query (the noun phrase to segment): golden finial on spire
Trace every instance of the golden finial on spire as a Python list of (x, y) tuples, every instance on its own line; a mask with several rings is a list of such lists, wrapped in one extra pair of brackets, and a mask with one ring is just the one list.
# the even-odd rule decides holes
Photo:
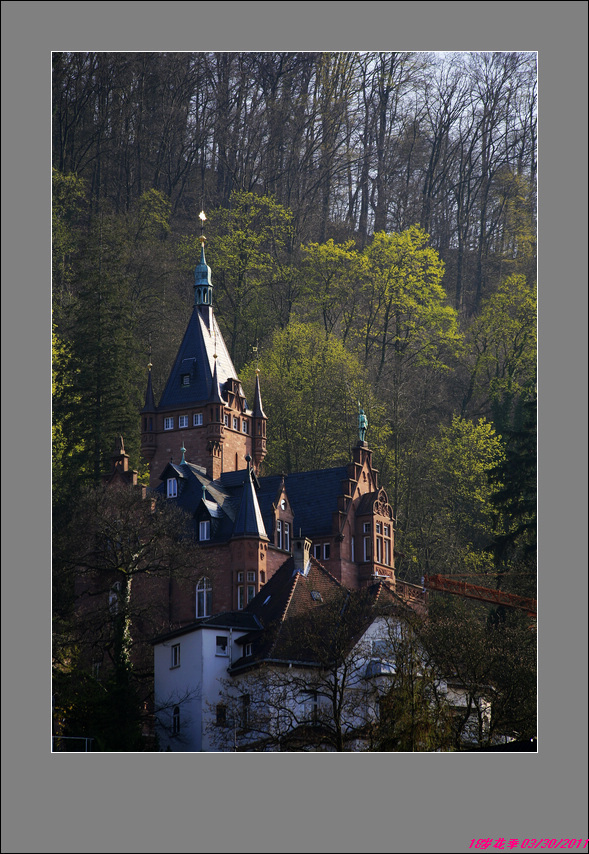
[(201, 221), (201, 234), (199, 239), (203, 248), (206, 241), (206, 238), (203, 233), (204, 229), (204, 224), (206, 220), (206, 216), (203, 210), (200, 211), (199, 217)]

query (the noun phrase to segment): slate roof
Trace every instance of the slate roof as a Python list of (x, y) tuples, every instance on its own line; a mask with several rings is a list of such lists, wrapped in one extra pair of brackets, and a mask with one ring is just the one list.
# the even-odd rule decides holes
[[(159, 409), (174, 408), (207, 401), (210, 397), (214, 366), (216, 365), (219, 383), (222, 389), (228, 379), (237, 377), (237, 373), (231, 359), (214, 314), (211, 308), (195, 306), (164, 390), (159, 402)], [(204, 313), (209, 311), (212, 317), (212, 330), (208, 328), (204, 318)], [(185, 373), (190, 375), (190, 384), (186, 386), (182, 384), (182, 377)], [(216, 347), (217, 359), (213, 359)]]
[(183, 635), (202, 628), (210, 628), (227, 629), (234, 628), (239, 630), (252, 631), (260, 628), (256, 620), (255, 616), (245, 611), (232, 611), (230, 612), (223, 612), (210, 617), (201, 618), (186, 625), (159, 635), (149, 642), (153, 645)]
[(233, 531), (233, 537), (255, 536), (260, 538), (268, 539), (259, 506), (252, 477), (252, 471), (248, 468), (241, 491), (241, 498), (239, 510), (235, 523)]
[[(338, 509), (337, 501), (342, 489), (342, 481), (346, 479), (348, 474), (347, 466), (334, 468), (293, 473), (285, 477), (285, 489), (294, 514), (293, 525), (293, 535), (298, 535), (300, 529), (302, 535), (312, 539), (318, 536), (331, 533), (333, 513)], [(260, 478), (260, 487), (258, 498), (266, 529), (271, 531), (272, 508), (282, 481), (282, 476)]]

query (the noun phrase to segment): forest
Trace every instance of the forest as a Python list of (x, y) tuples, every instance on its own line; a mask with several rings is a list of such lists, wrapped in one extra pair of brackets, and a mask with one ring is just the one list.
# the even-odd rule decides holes
[(193, 271), (199, 256), (199, 211), (206, 211), (207, 261), (212, 270), (215, 312), (240, 378), (251, 399), (257, 366), (268, 423), (266, 475), (347, 464), (354, 443), (359, 401), (368, 416), (368, 441), (395, 514), (396, 577), (415, 583), (427, 573), (452, 574), (524, 595), (536, 596), (536, 241), (537, 109), (536, 54), (515, 52), (435, 53), (396, 52), (288, 53), (232, 53), (53, 53), (53, 515), (57, 541), (85, 487), (101, 482), (117, 436), (122, 434), (133, 466), (147, 483), (146, 463), (139, 457), (139, 416), (150, 362), (156, 399), (162, 391), (191, 312)]

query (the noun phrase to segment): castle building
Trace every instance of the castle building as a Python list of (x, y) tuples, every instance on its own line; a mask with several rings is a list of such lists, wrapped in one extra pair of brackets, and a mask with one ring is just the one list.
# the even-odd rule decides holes
[(340, 583), (350, 589), (360, 589), (381, 580), (402, 598), (422, 602), (425, 598), (420, 588), (396, 581), (394, 565), (394, 519), (385, 489), (380, 486), (371, 451), (365, 440), (366, 422), (362, 412), (359, 422), (359, 438), (348, 466), (264, 477), (262, 467), (266, 451), (267, 419), (263, 409), (259, 372), (256, 376), (253, 408), (249, 406), (214, 314), (212, 274), (205, 258), (205, 238), (201, 235), (201, 257), (195, 270), (194, 301), (191, 317), (159, 403), (155, 403), (149, 364), (144, 407), (141, 412), (141, 452), (150, 464), (150, 488), (183, 509), (192, 519), (194, 535), (202, 547), (203, 563), (196, 571), (192, 595), (178, 594), (170, 604), (170, 624), (177, 626), (222, 612), (243, 610), (292, 554), (293, 540), (307, 539), (311, 555)]

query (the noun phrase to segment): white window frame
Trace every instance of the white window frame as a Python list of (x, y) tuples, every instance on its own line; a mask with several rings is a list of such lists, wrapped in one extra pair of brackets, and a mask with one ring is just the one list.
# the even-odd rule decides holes
[(284, 522), (284, 551), (290, 551), (290, 525), (288, 522)]
[(193, 416), (193, 426), (197, 427), (199, 426), (203, 426), (203, 413), (194, 413)]
[(247, 581), (255, 583), (256, 579), (256, 575), (255, 571), (248, 571), (247, 574)]
[(171, 645), (171, 662), (170, 669), (174, 669), (180, 667), (180, 643)]
[(166, 431), (175, 429), (174, 428), (174, 417), (172, 416), (167, 416), (169, 417), (164, 417), (163, 423), (164, 425), (164, 430)]
[(181, 415), (183, 416), (179, 416), (179, 428), (188, 428), (189, 424), (189, 420), (187, 415)]
[(238, 598), (238, 602), (237, 604), (238, 610), (243, 610), (245, 605), (244, 586), (240, 584), (237, 589)]
[(210, 520), (204, 520), (199, 523), (199, 542), (203, 542), (210, 541)]
[(178, 489), (178, 482), (176, 478), (167, 478), (167, 492), (166, 494), (168, 499), (177, 497)]
[(252, 655), (253, 651), (253, 643), (249, 642), (251, 643), (246, 643), (244, 649), (244, 657), (246, 657)]
[(242, 583), (244, 579), (244, 573), (241, 571), (237, 573), (237, 581), (240, 583)]
[(371, 524), (370, 522), (366, 522), (364, 523), (363, 524), (363, 532), (366, 533), (371, 533)]
[(229, 427), (230, 423), (230, 418), (228, 414), (224, 414), (223, 418), (224, 420), (224, 426)]
[(233, 416), (233, 429), (237, 431), (239, 431), (239, 418), (235, 416)]
[(323, 546), (323, 559), (325, 560), (329, 560), (330, 558), (330, 543), (324, 543)]
[(389, 539), (385, 539), (384, 544), (384, 559), (385, 565), (390, 566), (391, 564), (391, 544)]
[(282, 549), (282, 522), (279, 518), (276, 522), (276, 541), (277, 539), (276, 546), (280, 549)]
[(205, 576), (198, 581), (196, 588), (196, 618), (211, 616), (212, 606), (212, 586), (209, 578)]
[(182, 376), (182, 386), (185, 387), (190, 385), (190, 376), (189, 374), (185, 374), (183, 375)]
[(313, 555), (316, 560), (320, 560), (321, 558), (321, 544), (315, 544), (313, 548)]
[(242, 432), (245, 434), (249, 434), (249, 428), (247, 420), (243, 419), (242, 420)]
[(216, 636), (216, 656), (221, 656), (226, 657), (229, 655), (228, 638), (227, 636)]
[(247, 586), (247, 603), (248, 603), (254, 598), (256, 594), (255, 585), (249, 584)]
[(383, 542), (381, 537), (377, 537), (376, 542), (376, 562), (382, 565), (383, 561)]

